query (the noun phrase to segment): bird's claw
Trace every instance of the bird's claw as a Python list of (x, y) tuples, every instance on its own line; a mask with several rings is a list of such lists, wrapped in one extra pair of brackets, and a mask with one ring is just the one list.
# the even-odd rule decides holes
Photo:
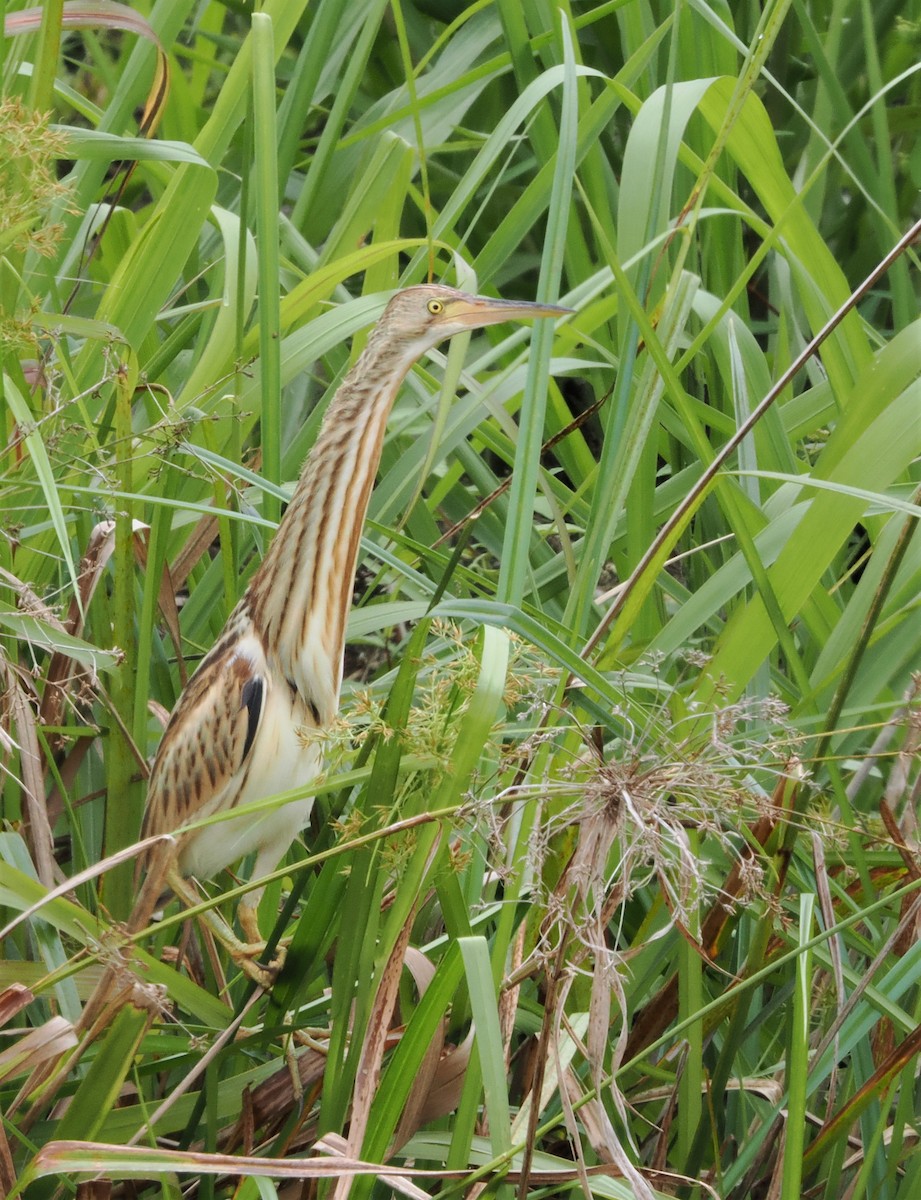
[(242, 943), (230, 950), (232, 959), (244, 974), (264, 990), (269, 991), (273, 987), (284, 964), (286, 954), (284, 948), (279, 947), (273, 959), (266, 965), (255, 961), (265, 952), (266, 942), (256, 942), (254, 943)]
[(280, 943), (276, 946), (274, 957), (269, 963), (264, 965), (255, 961), (265, 953), (266, 943), (259, 928), (256, 907), (246, 904), (241, 904), (236, 914), (245, 940), (232, 950), (233, 959), (244, 973), (265, 990), (271, 990), (285, 962), (287, 943)]
[(311, 1049), (316, 1053), (325, 1057), (328, 1056), (330, 1043), (330, 1030), (317, 1030), (323, 1037), (324, 1041), (314, 1036), (310, 1029), (295, 1029), (292, 1034), (293, 1041), (300, 1047)]

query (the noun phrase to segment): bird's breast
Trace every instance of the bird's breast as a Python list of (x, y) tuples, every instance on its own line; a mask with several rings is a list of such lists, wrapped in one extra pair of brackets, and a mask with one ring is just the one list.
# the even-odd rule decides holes
[[(235, 793), (217, 807), (224, 811), (259, 801), (266, 800), (310, 783), (320, 771), (322, 755), (319, 741), (310, 737), (310, 730), (316, 726), (307, 703), (281, 679), (273, 678), (266, 691), (262, 716), (246, 761), (245, 771), (236, 784)], [(200, 831), (183, 845), (180, 867), (184, 874), (208, 879), (246, 855), (272, 845), (281, 846), (280, 854), (308, 823), (314, 797), (307, 796), (276, 805), (270, 803), (263, 812), (229, 819)]]

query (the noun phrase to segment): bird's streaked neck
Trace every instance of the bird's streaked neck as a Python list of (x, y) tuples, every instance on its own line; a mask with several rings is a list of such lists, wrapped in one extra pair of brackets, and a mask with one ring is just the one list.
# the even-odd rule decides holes
[(325, 414), (316, 443), (308, 455), (289, 506), (263, 562), (252, 581), (244, 601), (275, 665), (314, 707), (323, 724), (332, 720), (338, 706), (347, 615), (350, 607), (360, 537), (380, 460), (386, 423), (397, 391), (419, 353), (396, 355), (375, 328), (363, 352), (336, 393)]

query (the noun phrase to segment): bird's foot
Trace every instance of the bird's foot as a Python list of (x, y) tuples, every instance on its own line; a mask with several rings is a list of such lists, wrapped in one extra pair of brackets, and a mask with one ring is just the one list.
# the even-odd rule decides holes
[(280, 944), (276, 947), (273, 959), (266, 965), (255, 961), (265, 953), (266, 943), (259, 927), (256, 907), (242, 902), (237, 912), (240, 927), (246, 941), (239, 943), (232, 953), (234, 960), (247, 976), (267, 990), (271, 988), (279, 975), (286, 957), (286, 945)]
[(283, 947), (277, 948), (275, 955), (269, 963), (264, 964), (257, 961), (265, 951), (267, 945), (263, 940), (236, 944), (228, 948), (233, 961), (246, 976), (265, 990), (271, 990), (284, 964), (286, 953)]
[[(210, 931), (213, 936), (227, 951), (234, 962), (244, 974), (264, 990), (271, 990), (283, 965), (286, 951), (283, 945), (276, 949), (275, 956), (267, 965), (256, 961), (265, 953), (266, 943), (259, 929), (256, 908), (251, 904), (241, 904), (237, 912), (245, 940), (240, 940), (218, 912), (205, 909), (199, 914), (202, 922)], [(188, 907), (199, 907), (200, 900), (193, 887), (176, 871), (171, 871), (167, 878), (171, 890)]]
[(328, 1056), (331, 1036), (329, 1029), (319, 1028), (315, 1029), (301, 1028), (293, 1031), (291, 1035), (294, 1041), (299, 1047), (308, 1048), (325, 1057)]

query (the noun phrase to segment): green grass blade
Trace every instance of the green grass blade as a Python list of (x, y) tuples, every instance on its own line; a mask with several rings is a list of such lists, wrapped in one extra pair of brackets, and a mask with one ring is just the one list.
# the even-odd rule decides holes
[[(280, 366), (279, 233), (278, 225), (279, 193), (276, 152), (277, 144), (275, 98), (275, 51), (272, 21), (266, 12), (253, 13), (253, 108), (256, 185), (254, 189), (258, 255), (259, 330), (261, 395), (260, 418), (263, 470), (268, 482), (281, 483), (281, 397)], [(265, 496), (265, 517), (276, 522), (280, 515), (280, 507), (272, 497)]]

